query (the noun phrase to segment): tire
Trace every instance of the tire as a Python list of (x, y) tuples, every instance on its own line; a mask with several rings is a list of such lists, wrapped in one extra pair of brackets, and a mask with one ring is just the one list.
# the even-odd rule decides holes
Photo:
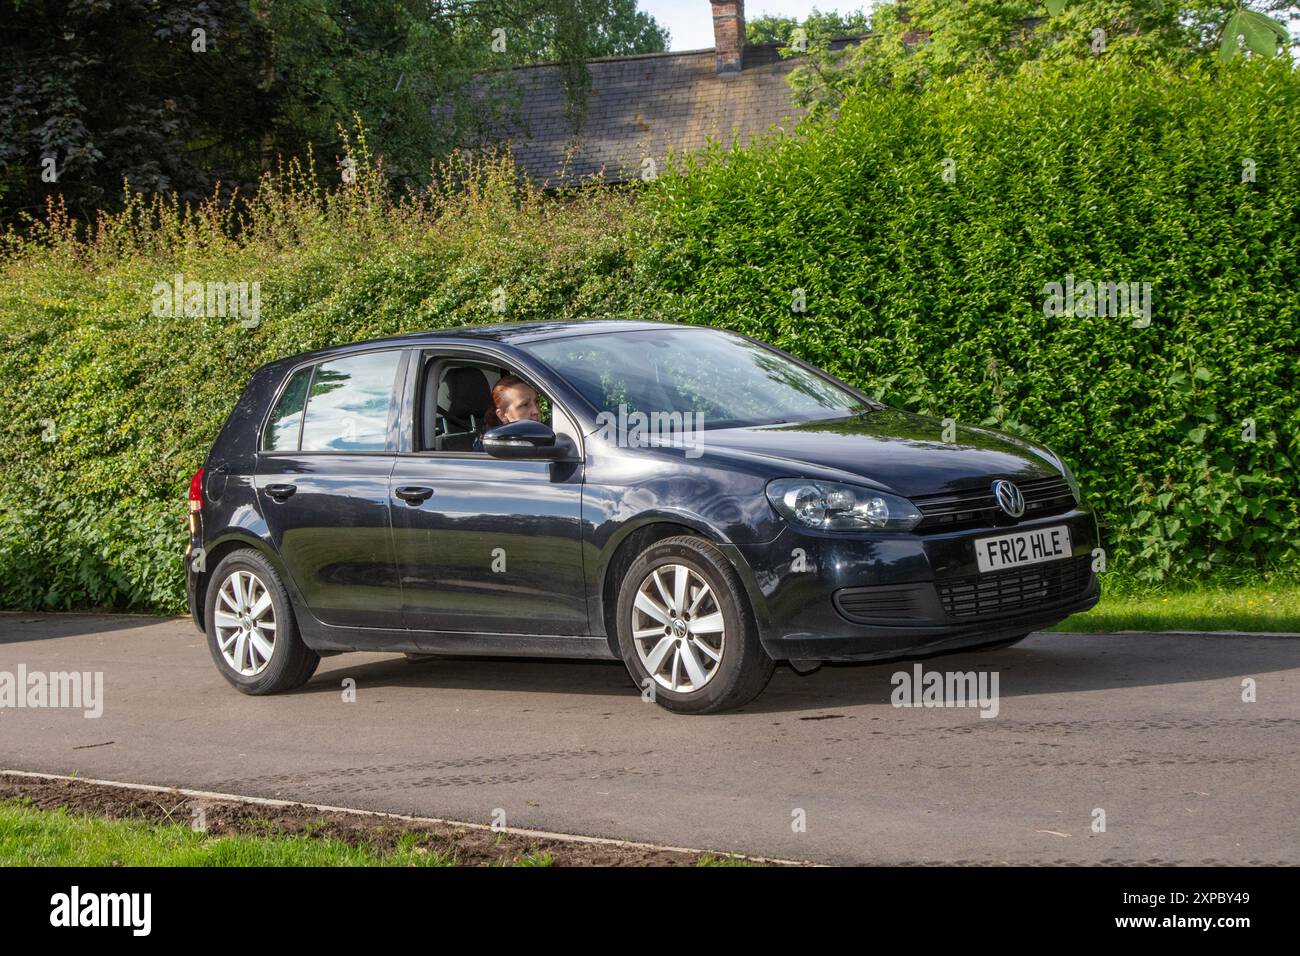
[(1027, 633), (1014, 637), (1005, 639), (989, 644), (971, 648), (972, 652), (980, 652), (998, 650), (1013, 646), (1028, 638), (1031, 634)]
[[(617, 629), (620, 652), (633, 682), (642, 691), (652, 688), (654, 701), (674, 713), (705, 714), (737, 708), (753, 700), (765, 688), (776, 666), (763, 649), (741, 579), (725, 555), (709, 541), (693, 536), (677, 536), (653, 543), (634, 560), (621, 582), (617, 605)], [(637, 597), (644, 589), (651, 598), (653, 613)], [(677, 607), (669, 607), (679, 595), (684, 595)], [(708, 623), (702, 630), (693, 622)], [(679, 588), (679, 574), (685, 586)]]
[[(257, 551), (246, 549), (233, 552), (222, 559), (214, 572), (205, 597), (205, 621), (209, 650), (222, 676), (242, 693), (257, 696), (278, 693), (294, 689), (306, 683), (316, 670), (321, 658), (302, 641), (287, 593), (279, 576), (269, 561)], [(240, 582), (246, 607), (256, 613), (240, 615), (230, 604), (231, 597), (239, 604), (240, 591), (234, 584), (235, 579)], [(258, 612), (264, 593), (270, 601)], [(218, 603), (223, 617), (221, 626), (217, 622)], [(239, 640), (240, 631), (246, 635), (243, 641)]]

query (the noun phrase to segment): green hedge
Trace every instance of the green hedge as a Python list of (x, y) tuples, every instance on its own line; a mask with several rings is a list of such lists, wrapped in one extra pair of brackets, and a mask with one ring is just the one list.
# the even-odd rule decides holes
[[(655, 307), (700, 323), (723, 324), (770, 340), (903, 407), (970, 423), (995, 425), (1048, 443), (1071, 462), (1102, 518), (1111, 565), (1130, 579), (1193, 583), (1205, 577), (1295, 569), (1300, 560), (1296, 450), (1300, 426), (1300, 82), (1289, 64), (1244, 64), (1217, 76), (1138, 71), (1102, 61), (997, 82), (951, 82), (921, 95), (874, 93), (852, 97), (838, 117), (762, 150), (714, 150), (691, 175), (658, 183), (644, 266), (661, 294)], [(1074, 281), (1151, 283), (1150, 326), (1125, 317), (1044, 314), (1045, 286)], [(806, 312), (791, 311), (797, 289), (805, 290)], [(1254, 161), (1254, 182), (1242, 182), (1246, 158)], [(1255, 440), (1242, 440), (1251, 418)]]
[[(190, 217), (162, 204), (132, 206), (87, 234), (62, 221), (0, 241), (0, 401), (7, 417), (0, 441), (0, 606), (18, 608), (106, 607), (181, 611), (186, 486), (253, 368), (263, 361), (330, 344), (472, 322), (614, 314), (654, 315), (743, 330), (793, 351), (900, 406), (973, 423), (988, 422), (1047, 442), (1071, 460), (1103, 520), (1113, 569), (1128, 577), (1189, 583), (1205, 575), (1298, 570), (1295, 446), (1300, 420), (1297, 397), (1300, 115), (1296, 74), (1279, 65), (1242, 64), (1221, 77), (1129, 73), (1100, 62), (1070, 72), (1024, 76), (991, 86), (956, 81), (917, 97), (876, 93), (854, 96), (835, 119), (759, 149), (715, 152), (684, 175), (666, 175), (643, 192), (589, 191), (554, 199), (517, 186), (499, 163), (460, 172), (461, 187), (393, 204), (362, 150), (360, 182), (328, 195), (295, 171), (269, 181), (242, 221), (213, 205)], [(180, 272), (189, 280), (261, 282), (260, 325), (243, 329), (238, 319), (158, 318), (151, 314), (153, 285)], [(1043, 315), (1044, 284), (1079, 279), (1152, 283), (1151, 327), (1135, 330), (1125, 318)], [(1255, 183), (1241, 183), (1243, 158), (1255, 160)], [(1256, 441), (1240, 440), (1244, 418), (1256, 420)], [(504, 317), (491, 308), (498, 286), (507, 297)], [(801, 287), (807, 311), (789, 308)], [(957, 181), (942, 178), (950, 157)]]
[[(474, 186), (457, 193), (436, 192), (397, 206), (384, 198), (378, 172), (363, 165), (360, 184), (331, 197), (290, 175), (269, 183), (245, 222), (232, 226), (214, 206), (190, 221), (165, 207), (135, 206), (86, 237), (57, 222), (28, 241), (9, 237), (0, 291), (0, 403), (7, 417), (0, 448), (0, 608), (104, 607), (180, 611), (185, 607), (182, 555), (188, 485), (255, 366), (269, 360), (328, 345), (460, 324), (607, 312), (623, 303), (630, 269), (625, 234), (635, 208), (630, 197), (589, 192), (560, 203), (514, 185), (512, 166), (488, 161), (464, 172)], [(154, 285), (180, 272), (186, 280), (260, 282), (258, 326), (246, 329), (239, 318), (156, 318), (152, 313)], [(505, 316), (494, 313), (492, 294), (499, 287), (505, 291)]]

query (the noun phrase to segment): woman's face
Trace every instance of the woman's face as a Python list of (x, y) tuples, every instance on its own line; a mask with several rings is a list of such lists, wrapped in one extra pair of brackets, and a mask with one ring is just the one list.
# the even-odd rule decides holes
[(540, 411), (537, 394), (529, 385), (515, 385), (503, 390), (500, 402), (497, 407), (497, 413), (503, 423), (508, 423), (521, 420), (540, 421)]

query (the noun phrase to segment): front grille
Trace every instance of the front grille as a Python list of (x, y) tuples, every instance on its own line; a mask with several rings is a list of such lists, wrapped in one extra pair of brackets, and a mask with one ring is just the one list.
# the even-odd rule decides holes
[(1003, 616), (1023, 610), (1038, 609), (1073, 599), (1082, 595), (1091, 582), (1090, 557), (1086, 556), (1026, 567), (935, 582), (945, 612), (952, 618), (969, 618)]
[(927, 609), (927, 596), (929, 605), (933, 607), (933, 593), (929, 584), (909, 584), (895, 586), (848, 588), (837, 591), (833, 596), (834, 607), (847, 619), (855, 623), (885, 626), (892, 625), (914, 625), (927, 622), (934, 613)]
[[(921, 533), (990, 526), (1007, 517), (998, 506), (990, 482), (984, 488), (955, 493), (915, 497), (911, 499), (924, 517), (914, 530)], [(1019, 520), (1023, 521), (1068, 511), (1076, 503), (1068, 484), (1062, 476), (1015, 482), (1022, 492), (1026, 505), (1024, 514)]]

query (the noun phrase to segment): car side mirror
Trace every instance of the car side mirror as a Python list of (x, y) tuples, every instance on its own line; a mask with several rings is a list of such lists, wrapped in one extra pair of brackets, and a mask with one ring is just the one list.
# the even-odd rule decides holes
[(574, 449), (572, 441), (564, 436), (559, 436), (547, 425), (529, 420), (520, 420), (495, 427), (486, 431), (482, 438), (483, 449), (491, 456), (504, 459), (524, 459), (563, 460), (572, 457)]

